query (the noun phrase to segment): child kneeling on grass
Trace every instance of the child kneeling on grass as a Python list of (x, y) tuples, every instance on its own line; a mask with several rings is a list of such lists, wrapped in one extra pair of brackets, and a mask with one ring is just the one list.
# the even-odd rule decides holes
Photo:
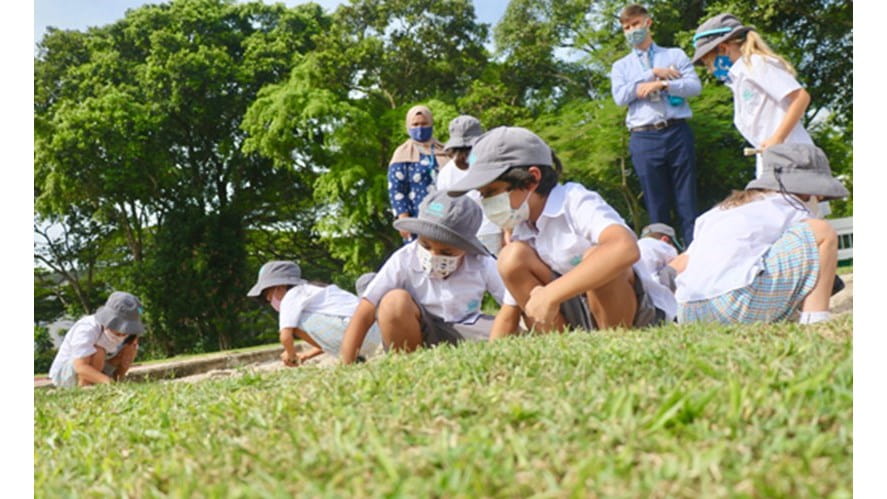
[[(279, 314), (280, 341), (284, 348), (280, 358), (285, 366), (292, 367), (325, 352), (333, 356), (339, 355), (344, 333), (350, 318), (358, 304), (357, 296), (335, 286), (308, 282), (301, 278), (301, 268), (293, 261), (269, 261), (260, 268), (257, 283), (250, 289), (247, 296), (261, 299), (268, 302)], [(366, 359), (375, 353), (381, 342), (378, 328), (372, 328), (362, 341), (359, 351), (362, 358)], [(295, 350), (294, 336), (304, 340), (314, 348), (300, 356)]]
[(616, 212), (601, 196), (577, 183), (560, 184), (552, 152), (543, 140), (527, 129), (516, 127), (499, 127), (483, 135), (473, 147), (467, 176), (449, 188), (449, 195), (459, 195), (471, 189), (479, 189), (486, 216), (505, 230), (513, 229), (511, 240), (499, 254), (498, 269), (507, 289), (505, 303), (515, 307), (497, 316), (492, 336), (499, 337), (514, 333), (515, 318), (505, 315), (522, 309), (531, 328), (543, 332), (562, 330), (567, 326), (586, 329), (617, 327), (643, 327), (674, 318), (676, 307), (672, 293), (662, 285), (652, 280), (638, 263), (639, 253), (635, 235)]
[(800, 307), (800, 323), (815, 323), (829, 318), (829, 303), (837, 262), (837, 234), (828, 222), (811, 216), (811, 205), (822, 199), (836, 199), (848, 196), (846, 188), (832, 176), (828, 161), (821, 149), (811, 144), (777, 144), (764, 149), (762, 175), (747, 185), (745, 191), (736, 191), (717, 206), (699, 217), (696, 222), (694, 239), (689, 248), (672, 263), (678, 270), (676, 298), (679, 304), (679, 322), (706, 321), (724, 323), (774, 322), (786, 319)]
[(440, 190), (428, 195), (420, 205), (418, 218), (404, 218), (394, 222), (394, 228), (418, 235), (418, 239), (398, 249), (391, 255), (361, 295), (360, 303), (349, 324), (342, 347), (342, 361), (347, 364), (355, 360), (357, 348), (370, 326), (377, 320), (386, 349), (410, 352), (421, 346), (428, 347), (443, 343), (455, 344), (464, 340), (488, 340), (493, 317), (480, 313), (484, 293), (488, 292), (501, 304), (505, 291), (494, 260), (476, 236), (482, 217), (481, 207), (467, 197), (452, 198)]
[(131, 294), (117, 291), (111, 294), (104, 305), (93, 315), (86, 316), (77, 321), (67, 333), (50, 369), (49, 376), (55, 386), (62, 387), (88, 386), (95, 384), (104, 384), (121, 380), (129, 369), (138, 349), (138, 337), (144, 333), (144, 327), (140, 319), (141, 304), (137, 298)]

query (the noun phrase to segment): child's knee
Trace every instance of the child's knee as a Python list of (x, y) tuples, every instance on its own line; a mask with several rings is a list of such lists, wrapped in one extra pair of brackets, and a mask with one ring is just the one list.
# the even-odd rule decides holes
[(837, 234), (831, 224), (824, 220), (820, 219), (808, 219), (804, 222), (810, 227), (814, 234), (817, 244), (820, 245), (833, 246), (837, 249)]
[(380, 321), (402, 318), (409, 315), (418, 313), (418, 309), (412, 297), (406, 290), (400, 289), (394, 289), (385, 294), (379, 302), (377, 315)]
[(513, 241), (503, 247), (500, 252), (497, 258), (497, 269), (503, 279), (507, 279), (521, 273), (529, 270), (528, 262), (532, 259), (539, 259), (532, 247), (525, 243), (520, 241)]

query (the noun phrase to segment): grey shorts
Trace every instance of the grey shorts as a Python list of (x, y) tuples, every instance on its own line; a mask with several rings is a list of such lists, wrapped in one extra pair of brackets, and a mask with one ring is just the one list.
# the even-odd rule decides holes
[[(637, 302), (637, 307), (632, 326), (636, 329), (660, 324), (665, 322), (665, 312), (654, 306), (650, 297), (644, 288), (642, 281), (638, 273), (634, 270), (634, 289)], [(589, 330), (598, 329), (588, 306), (586, 294), (582, 293), (561, 304), (560, 311), (569, 326)], [(561, 276), (555, 272), (555, 278)]]
[(446, 322), (441, 318), (428, 312), (423, 305), (417, 304), (421, 313), (420, 322), (423, 346), (428, 347), (443, 343), (456, 344), (461, 341), (488, 341), (494, 318), (488, 315), (481, 315), (472, 323), (460, 323)]

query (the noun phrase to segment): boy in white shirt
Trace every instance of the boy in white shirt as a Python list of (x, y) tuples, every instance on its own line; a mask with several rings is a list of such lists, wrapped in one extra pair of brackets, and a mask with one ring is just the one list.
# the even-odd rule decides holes
[[(449, 125), (449, 131), (450, 137), (444, 146), (444, 151), (452, 158), (439, 172), (436, 182), (436, 189), (446, 191), (451, 185), (460, 180), (467, 174), (468, 165), (467, 159), (473, 145), (484, 132), (478, 119), (468, 115), (461, 115), (452, 120)], [(497, 255), (504, 243), (503, 233), (499, 227), (489, 221), (486, 217), (482, 217), (482, 221), (478, 230), (477, 236), (482, 243), (493, 255)], [(480, 195), (476, 190), (465, 194), (480, 205)]]
[(829, 303), (837, 262), (837, 235), (829, 223), (811, 216), (810, 207), (820, 199), (836, 199), (848, 196), (846, 188), (832, 176), (827, 158), (818, 147), (808, 144), (777, 144), (764, 149), (762, 175), (749, 183), (744, 191), (737, 191), (720, 204), (697, 219), (694, 239), (687, 251), (672, 262), (678, 271), (676, 296), (679, 306), (679, 322), (708, 321), (728, 323), (774, 322), (784, 320), (800, 307), (802, 324), (818, 322), (829, 318)]
[(100, 307), (94, 315), (86, 316), (77, 321), (67, 333), (50, 369), (49, 376), (55, 386), (62, 387), (89, 386), (95, 384), (103, 384), (119, 381), (123, 378), (131, 365), (138, 348), (138, 337), (144, 333), (144, 327), (140, 318), (142, 307), (138, 299), (129, 293), (121, 292), (113, 292), (108, 298), (104, 306)]
[(674, 299), (669, 290), (653, 280), (638, 266), (639, 252), (635, 235), (616, 212), (597, 194), (576, 183), (558, 184), (558, 171), (553, 168), (553, 154), (545, 142), (527, 129), (516, 127), (500, 127), (486, 133), (473, 147), (468, 175), (449, 189), (449, 195), (459, 195), (471, 189), (480, 190), (485, 215), (504, 230), (513, 229), (511, 240), (503, 249), (498, 258), (498, 269), (508, 291), (504, 303), (514, 306), (498, 314), (493, 336), (498, 337), (515, 333), (513, 325), (520, 310), (524, 311), (529, 326), (538, 331), (560, 331), (567, 325), (584, 329), (618, 327), (642, 327), (673, 318), (675, 311)]
[(386, 350), (411, 352), (421, 346), (428, 347), (443, 343), (455, 344), (464, 340), (488, 340), (493, 317), (481, 313), (483, 294), (488, 291), (501, 305), (505, 291), (494, 260), (476, 237), (481, 220), (481, 208), (467, 197), (452, 198), (442, 191), (436, 191), (425, 198), (420, 206), (418, 217), (401, 219), (394, 222), (395, 228), (417, 234), (416, 240), (400, 248), (388, 258), (361, 296), (360, 304), (351, 319), (342, 346), (342, 363), (351, 363), (356, 359), (357, 348), (369, 327), (377, 320)]
[(640, 253), (640, 261), (645, 267), (650, 276), (674, 292), (676, 272), (674, 268), (668, 265), (678, 254), (675, 232), (671, 226), (661, 223), (655, 223), (645, 226), (642, 230), (638, 245)]
[[(284, 350), (281, 355), (282, 362), (289, 367), (297, 366), (307, 360), (323, 353), (338, 356), (341, 348), (343, 336), (349, 320), (358, 304), (357, 296), (332, 285), (310, 283), (302, 278), (300, 267), (293, 261), (269, 261), (260, 268), (256, 284), (249, 291), (247, 296), (267, 301), (279, 314), (279, 338)], [(363, 360), (373, 355), (381, 342), (378, 328), (372, 328), (363, 340), (359, 352)], [(300, 356), (296, 351), (294, 341), (296, 336), (314, 347)]]

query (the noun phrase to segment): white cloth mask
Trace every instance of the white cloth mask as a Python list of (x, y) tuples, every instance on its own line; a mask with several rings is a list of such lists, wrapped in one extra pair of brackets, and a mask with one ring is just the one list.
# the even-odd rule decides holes
[(490, 221), (504, 230), (511, 230), (516, 226), (529, 218), (529, 204), (528, 206), (529, 192), (527, 197), (517, 209), (511, 208), (510, 193), (506, 191), (499, 194), (486, 198), (482, 199), (483, 212)]
[(107, 328), (103, 328), (103, 332), (94, 345), (102, 347), (105, 351), (110, 353), (115, 351), (126, 338), (126, 336), (119, 337), (110, 332)]
[(457, 256), (435, 255), (422, 246), (417, 244), (417, 255), (420, 265), (425, 273), (434, 278), (445, 278), (457, 270), (463, 256)]

